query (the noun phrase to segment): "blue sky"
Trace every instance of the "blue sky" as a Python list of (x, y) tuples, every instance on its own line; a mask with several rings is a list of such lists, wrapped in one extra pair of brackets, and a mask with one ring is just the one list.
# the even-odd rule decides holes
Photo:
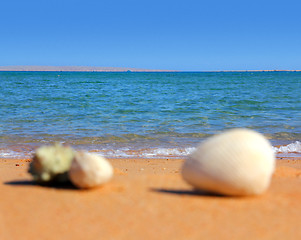
[(9, 0), (0, 2), (0, 65), (39, 65), (129, 67), (151, 69), (166, 69), (194, 71), (218, 70), (301, 69), (301, 2), (288, 0), (284, 1), (235, 1), (231, 0), (225, 1), (218, 0), (198, 1), (187, 0), (183, 1), (174, 1), (154, 0), (150, 1), (92, 0), (30, 0), (24, 1)]

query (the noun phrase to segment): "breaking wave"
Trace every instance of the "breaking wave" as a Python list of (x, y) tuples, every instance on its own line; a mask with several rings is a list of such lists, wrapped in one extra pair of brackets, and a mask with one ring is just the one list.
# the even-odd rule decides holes
[[(156, 147), (142, 148), (128, 147), (114, 148), (110, 148), (108, 145), (105, 149), (99, 146), (95, 146), (91, 148), (82, 147), (74, 146), (75, 149), (87, 150), (104, 156), (108, 158), (182, 158), (187, 156), (192, 153), (195, 149), (195, 147)], [(23, 148), (25, 147), (19, 149), (15, 147), (14, 149), (4, 148), (0, 149), (0, 158), (6, 158), (4, 159), (15, 158), (19, 159), (24, 158), (31, 158), (34, 152), (34, 148)], [(281, 156), (285, 155), (287, 157), (293, 156), (294, 157), (301, 157), (301, 142), (297, 141), (288, 145), (274, 146), (272, 148), (275, 154)]]
[(301, 142), (297, 141), (296, 142), (288, 144), (288, 145), (276, 147), (273, 147), (274, 152), (277, 153), (301, 153)]

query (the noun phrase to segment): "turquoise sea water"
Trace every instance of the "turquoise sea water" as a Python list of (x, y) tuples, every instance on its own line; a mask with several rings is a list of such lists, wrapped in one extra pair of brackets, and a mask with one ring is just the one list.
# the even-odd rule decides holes
[(207, 137), (227, 129), (241, 127), (250, 128), (262, 133), (271, 140), (276, 152), (301, 152), (301, 72), (216, 72), (180, 73), (107, 73), (85, 72), (0, 72), (0, 157), (18, 157), (29, 156), (35, 147), (52, 142), (63, 142), (72, 145), (76, 148), (97, 151), (109, 157), (146, 157), (181, 156), (189, 154), (200, 141)]

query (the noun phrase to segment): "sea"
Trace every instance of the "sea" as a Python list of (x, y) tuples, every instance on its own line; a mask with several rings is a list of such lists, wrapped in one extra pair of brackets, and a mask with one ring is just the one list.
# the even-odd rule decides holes
[(270, 140), (273, 150), (278, 157), (301, 157), (301, 72), (253, 72), (249, 72), (106, 72), (0, 72), (0, 158), (30, 158), (38, 147), (56, 142), (73, 146), (75, 149), (95, 152), (109, 158), (182, 158), (190, 154), (200, 142), (211, 136), (233, 128), (249, 128), (261, 133)]

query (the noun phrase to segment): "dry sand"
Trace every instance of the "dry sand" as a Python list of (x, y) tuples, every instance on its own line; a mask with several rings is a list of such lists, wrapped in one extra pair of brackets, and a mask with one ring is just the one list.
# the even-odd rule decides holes
[(27, 172), (29, 160), (22, 160), (0, 159), (0, 240), (39, 239), (86, 239), (203, 239), (297, 239), (301, 239), (301, 159), (277, 159), (277, 167), (269, 190), (261, 196), (240, 198), (198, 194), (182, 180), (180, 170), (183, 160), (151, 159), (110, 159), (115, 169), (114, 179), (103, 187), (91, 190), (77, 190), (70, 186), (58, 187), (40, 186), (35, 184)]

